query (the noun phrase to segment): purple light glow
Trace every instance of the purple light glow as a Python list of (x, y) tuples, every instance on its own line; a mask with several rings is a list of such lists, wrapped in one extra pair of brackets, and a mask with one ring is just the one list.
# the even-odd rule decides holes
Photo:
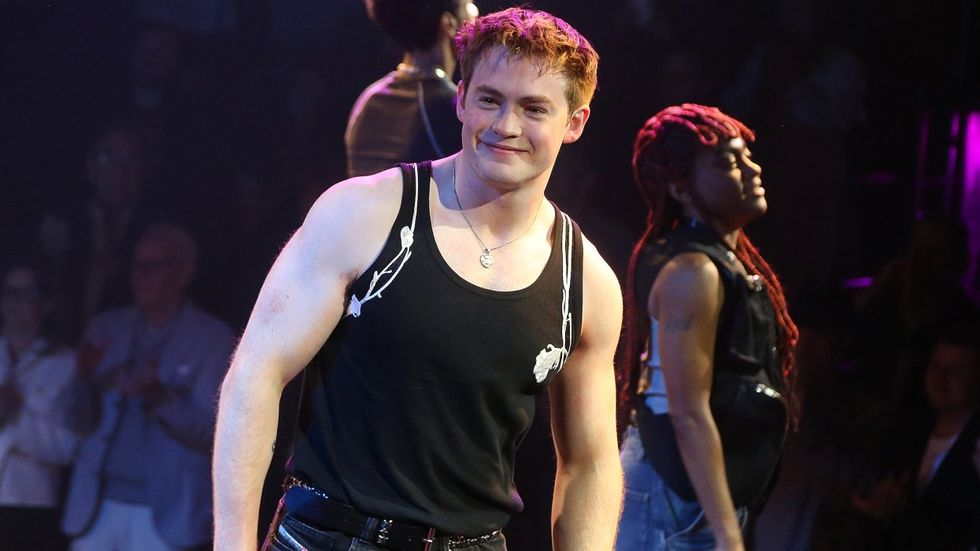
[(978, 266), (978, 257), (980, 257), (980, 112), (973, 112), (968, 116), (964, 140), (963, 191), (961, 216), (968, 229), (969, 235), (970, 267), (965, 276), (965, 288), (968, 294), (976, 301), (980, 300), (980, 266)]
[(873, 283), (874, 279), (873, 277), (858, 277), (854, 278), (850, 278), (843, 280), (843, 286), (847, 289), (857, 289), (870, 287)]

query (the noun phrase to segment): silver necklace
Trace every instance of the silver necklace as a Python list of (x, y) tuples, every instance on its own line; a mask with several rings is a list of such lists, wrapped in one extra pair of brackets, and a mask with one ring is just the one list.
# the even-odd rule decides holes
[(456, 175), (456, 161), (454, 158), (452, 166), (453, 167), (452, 176), (452, 186), (458, 210), (469, 228), (479, 243), (482, 249), (482, 253), (479, 259), (480, 263), (484, 268), (488, 269), (492, 267), (494, 263), (492, 252), (518, 240), (527, 235), (534, 224), (540, 210), (540, 203), (531, 222), (531, 223), (523, 233), (512, 239), (494, 247), (487, 247), (478, 234), (466, 215), (462, 207), (456, 188), (455, 173)]

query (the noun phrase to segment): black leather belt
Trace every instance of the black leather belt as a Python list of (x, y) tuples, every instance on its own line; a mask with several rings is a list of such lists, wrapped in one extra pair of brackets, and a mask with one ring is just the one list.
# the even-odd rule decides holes
[(447, 542), (450, 549), (462, 548), (488, 541), (499, 534), (498, 530), (479, 536), (471, 537), (447, 535), (439, 532), (434, 528), (428, 528), (404, 522), (374, 517), (363, 514), (351, 506), (331, 498), (313, 485), (294, 477), (288, 477), (284, 486), (285, 491), (284, 500), (286, 511), (297, 518), (314, 526), (327, 530), (340, 532), (367, 542), (396, 551), (431, 551), (435, 543), (440, 540)]

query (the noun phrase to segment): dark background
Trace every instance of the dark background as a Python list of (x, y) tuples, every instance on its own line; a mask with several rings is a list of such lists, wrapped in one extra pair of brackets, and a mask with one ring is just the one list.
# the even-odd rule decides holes
[[(927, 213), (961, 214), (966, 144), (961, 132), (968, 113), (980, 109), (980, 36), (974, 1), (717, 0), (555, 0), (531, 4), (561, 16), (587, 36), (601, 55), (599, 84), (586, 134), (561, 154), (548, 194), (575, 217), (621, 276), (632, 244), (643, 227), (644, 208), (632, 184), (629, 164), (633, 137), (645, 119), (665, 106), (686, 101), (718, 105), (758, 131), (754, 155), (763, 167), (771, 213), (749, 228), (749, 234), (782, 277), (795, 314), (856, 278), (869, 278), (903, 251), (916, 216)], [(91, 194), (83, 169), (87, 144), (99, 125), (125, 114), (128, 89), (139, 66), (133, 51), (143, 31), (164, 24), (180, 34), (180, 56), (168, 86), (171, 100), (161, 117), (148, 196), (177, 212), (201, 242), (204, 261), (194, 298), (241, 330), (265, 270), (315, 194), (344, 177), (343, 132), (356, 95), (400, 61), (400, 49), (368, 20), (360, 0), (235, 0), (203, 2), (106, 0), (3, 3), (0, 27), (0, 247), (4, 254), (33, 246), (42, 214), (60, 205), (85, 201)], [(544, 427), (536, 427), (519, 473), (530, 510), (512, 528), (533, 543), (545, 526), (550, 451)], [(227, 250), (251, 249), (247, 273), (229, 273), (221, 261)], [(239, 212), (263, 215), (258, 233), (239, 232)], [(483, 14), (511, 4), (478, 2)], [(208, 6), (227, 16), (204, 16)], [(961, 215), (974, 224), (980, 212)], [(260, 205), (242, 210), (248, 198)], [(976, 296), (976, 278), (966, 288)], [(231, 285), (238, 294), (221, 293)]]

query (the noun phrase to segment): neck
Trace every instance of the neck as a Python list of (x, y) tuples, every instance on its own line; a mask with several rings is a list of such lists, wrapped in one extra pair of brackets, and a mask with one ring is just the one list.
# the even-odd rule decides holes
[(937, 412), (937, 418), (931, 434), (936, 437), (945, 437), (952, 436), (959, 433), (976, 412), (977, 407), (951, 410), (945, 410)]
[(440, 39), (434, 46), (427, 50), (406, 51), (402, 60), (402, 65), (414, 68), (418, 76), (437, 76), (440, 71), (444, 74), (444, 78), (451, 80), (455, 67), (455, 59), (450, 41), (446, 39)]
[(686, 208), (684, 215), (716, 231), (725, 243), (733, 250), (737, 249), (737, 244), (741, 229), (739, 228), (732, 228), (718, 220), (713, 218), (703, 216)]
[(151, 327), (158, 327), (162, 326), (172, 319), (180, 309), (184, 301), (182, 297), (178, 299), (157, 305), (141, 308), (142, 316)]
[[(466, 212), (469, 220), (485, 239), (489, 237), (496, 242), (485, 243), (491, 247), (498, 241), (505, 241), (528, 229), (542, 206), (547, 175), (543, 175), (543, 183), (535, 182), (525, 182), (518, 185), (499, 184), (482, 180), (478, 175), (469, 170), (462, 154), (449, 159), (445, 166), (445, 174), (442, 179), (447, 184), (444, 194), (443, 204), (455, 211), (459, 205)], [(456, 204), (453, 187), (453, 184), (461, 205)], [(453, 178), (453, 163), (455, 163), (455, 178)]]

